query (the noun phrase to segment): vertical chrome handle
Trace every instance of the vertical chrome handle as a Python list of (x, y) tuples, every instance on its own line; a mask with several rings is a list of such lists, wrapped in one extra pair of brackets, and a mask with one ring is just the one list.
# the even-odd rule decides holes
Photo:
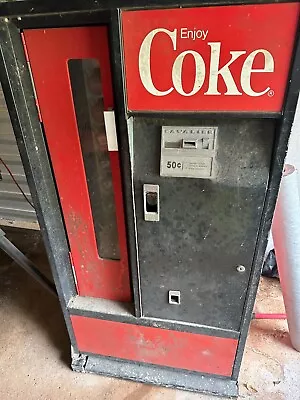
[(143, 186), (143, 190), (144, 212), (144, 220), (147, 221), (155, 222), (159, 221), (160, 213), (159, 189), (159, 185), (148, 184), (144, 184)]

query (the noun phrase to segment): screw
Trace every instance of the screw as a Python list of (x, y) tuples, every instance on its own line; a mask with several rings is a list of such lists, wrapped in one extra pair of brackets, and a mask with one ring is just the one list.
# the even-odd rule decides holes
[(23, 19), (19, 16), (18, 18), (17, 16), (17, 20), (19, 20), (19, 21)]
[(239, 265), (239, 267), (238, 265), (236, 269), (237, 271), (243, 273), (241, 272), (245, 272), (246, 269), (245, 266), (241, 265)]
[(9, 19), (8, 18), (4, 18), (5, 23), (6, 22), (9, 22)]

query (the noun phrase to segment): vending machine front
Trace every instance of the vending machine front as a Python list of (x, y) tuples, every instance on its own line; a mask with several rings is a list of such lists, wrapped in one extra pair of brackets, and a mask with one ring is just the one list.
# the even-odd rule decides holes
[(259, 280), (261, 267), (276, 200), (286, 150), (300, 88), (300, 49), (297, 43), (300, 4), (296, 2), (251, 2), (237, 4), (220, 1), (213, 5), (208, 2), (191, 1), (178, 7), (172, 0), (152, 3), (116, 0), (112, 2), (86, 2), (84, 6), (67, 1), (55, 8), (48, 2), (42, 2), (28, 13), (30, 1), (3, 3), (0, 8), (1, 79), (20, 151), (31, 188), (69, 335), (72, 349), (72, 368), (77, 371), (91, 372), (176, 388), (232, 396), (237, 396), (237, 380)]

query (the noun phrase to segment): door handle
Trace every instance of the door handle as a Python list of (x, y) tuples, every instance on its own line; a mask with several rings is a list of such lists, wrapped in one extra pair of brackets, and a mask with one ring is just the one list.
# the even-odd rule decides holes
[(143, 190), (144, 212), (144, 221), (159, 222), (160, 212), (159, 189), (159, 185), (149, 184), (144, 184), (143, 186)]

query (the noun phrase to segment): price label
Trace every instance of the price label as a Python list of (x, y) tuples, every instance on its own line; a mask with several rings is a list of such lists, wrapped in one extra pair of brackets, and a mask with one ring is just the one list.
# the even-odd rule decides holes
[(167, 161), (166, 165), (168, 169), (181, 169), (183, 168), (183, 164), (182, 162), (178, 162), (172, 161), (168, 160), (170, 161)]

